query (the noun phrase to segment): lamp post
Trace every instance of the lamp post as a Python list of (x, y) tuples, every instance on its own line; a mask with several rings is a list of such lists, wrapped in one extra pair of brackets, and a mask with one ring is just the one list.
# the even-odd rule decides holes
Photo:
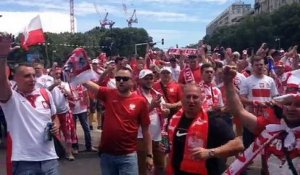
[(280, 39), (281, 38), (277, 37), (275, 38), (275, 42), (278, 42), (278, 46), (279, 48), (278, 49), (282, 48), (281, 47)]

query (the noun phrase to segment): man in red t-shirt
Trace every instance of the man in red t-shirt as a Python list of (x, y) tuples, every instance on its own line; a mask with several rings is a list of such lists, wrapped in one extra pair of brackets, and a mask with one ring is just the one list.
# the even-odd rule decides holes
[(152, 169), (153, 163), (152, 146), (152, 142), (149, 130), (150, 121), (149, 116), (148, 104), (144, 98), (131, 91), (133, 85), (132, 74), (130, 70), (124, 68), (117, 71), (116, 76), (115, 75), (117, 89), (110, 89), (105, 87), (101, 87), (90, 81), (84, 84), (89, 90), (98, 93), (98, 98), (103, 101), (106, 110), (103, 128), (99, 150), (101, 153), (101, 164), (102, 174), (124, 174), (124, 173), (133, 175), (138, 174), (137, 155), (136, 156), (137, 144), (137, 137), (138, 129), (141, 125), (144, 142), (146, 148), (147, 154), (146, 160), (148, 169)]
[(170, 114), (168, 115), (168, 119), (169, 118), (178, 111), (181, 106), (182, 91), (181, 87), (177, 82), (173, 81), (172, 76), (172, 72), (170, 67), (163, 67), (160, 71), (160, 81), (155, 83), (153, 86), (153, 88), (162, 94), (163, 94), (164, 99), (166, 102), (164, 105), (166, 108), (170, 110)]
[(200, 83), (201, 79), (201, 72), (199, 64), (199, 60), (197, 56), (195, 55), (189, 55), (188, 58), (188, 65), (182, 70), (181, 71), (179, 77), (178, 82), (182, 84), (193, 83)]

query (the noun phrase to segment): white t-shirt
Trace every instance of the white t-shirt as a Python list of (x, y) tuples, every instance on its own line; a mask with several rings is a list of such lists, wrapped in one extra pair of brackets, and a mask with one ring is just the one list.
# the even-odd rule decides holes
[(36, 77), (36, 88), (43, 88), (41, 87), (47, 88), (53, 84), (54, 82), (54, 81), (53, 77), (49, 76), (50, 75), (45, 75), (43, 74), (42, 76), (38, 77)]
[(241, 88), (242, 82), (245, 81), (246, 77), (242, 74), (238, 72), (237, 73), (233, 81), (235, 86), (240, 90)]
[(86, 94), (87, 89), (83, 86), (82, 85), (78, 85), (75, 87), (71, 86), (73, 98), (75, 100), (70, 103), (73, 103), (74, 105), (71, 109), (74, 115), (75, 114), (79, 114), (85, 112), (87, 112), (87, 105), (88, 107), (87, 100), (88, 96), (85, 96)]
[(50, 99), (51, 108), (49, 108), (48, 104), (40, 93), (40, 89), (36, 89), (30, 95), (36, 95), (37, 97), (34, 103), (36, 107), (33, 107), (29, 101), (23, 96), (19, 93), (12, 89), (12, 95), (9, 100), (5, 103), (0, 103), (6, 118), (8, 131), (12, 139), (12, 161), (41, 161), (54, 159), (58, 158), (56, 154), (53, 141), (45, 141), (45, 128), (47, 123), (51, 122), (51, 117), (56, 113), (56, 109), (50, 92), (48, 90), (49, 101)]
[(62, 92), (61, 89), (65, 89), (68, 93), (71, 93), (69, 84), (64, 82), (61, 82), (61, 84), (55, 87), (51, 92), (54, 102), (56, 106), (57, 112), (57, 114), (62, 114), (68, 112), (70, 109), (68, 100), (66, 98)]
[(170, 66), (172, 73), (172, 77), (174, 81), (178, 82), (179, 77), (180, 73), (181, 70), (179, 65), (175, 65), (177, 66), (175, 68), (171, 67)]
[[(149, 112), (150, 123), (149, 128), (152, 140), (155, 141), (160, 141), (161, 139), (161, 124), (157, 109), (155, 107), (153, 110)], [(149, 103), (151, 103), (152, 99), (153, 99), (152, 95), (144, 95)], [(138, 133), (138, 138), (143, 138), (142, 130), (140, 126), (139, 128)], [(161, 104), (165, 103), (165, 102), (162, 97), (162, 99)]]
[(247, 77), (242, 83), (240, 87), (240, 94), (243, 95), (247, 95), (247, 97), (249, 100), (253, 100), (261, 102), (267, 102), (272, 100), (272, 96), (273, 97), (278, 95), (278, 91), (276, 85), (274, 81), (271, 77), (265, 75), (261, 78), (257, 78), (256, 76), (252, 75), (248, 77)]

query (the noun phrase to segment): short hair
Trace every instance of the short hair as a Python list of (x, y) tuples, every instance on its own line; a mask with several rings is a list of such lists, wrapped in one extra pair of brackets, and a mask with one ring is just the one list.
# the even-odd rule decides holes
[(251, 62), (252, 66), (254, 62), (258, 62), (259, 61), (264, 60), (264, 58), (260, 56), (256, 55), (252, 57), (251, 60)]
[(40, 65), (44, 67), (45, 67), (44, 63), (40, 61), (36, 62), (34, 62), (32, 66), (34, 67), (35, 66)]
[(29, 67), (33, 68), (33, 65), (29, 63), (25, 62), (21, 63), (19, 63), (15, 65), (14, 70), (15, 74), (17, 74), (20, 70), (22, 67)]
[(123, 66), (117, 71), (129, 71), (132, 75), (132, 70), (130, 68)]
[(223, 64), (221, 61), (216, 61), (215, 64), (215, 70), (219, 68), (223, 68), (224, 65)]
[(195, 88), (199, 89), (199, 93), (202, 91), (200, 90), (201, 88), (199, 84), (195, 83), (189, 83), (184, 85), (183, 84), (182, 90), (183, 88), (183, 94), (185, 92), (187, 88), (193, 87), (197, 87)]
[(119, 57), (121, 56), (115, 58), (115, 62), (116, 64), (120, 62), (126, 58), (124, 57)]
[(209, 68), (210, 68), (210, 67), (214, 69), (213, 65), (210, 63), (204, 63), (201, 67), (201, 72), (205, 71), (204, 70), (204, 69)]

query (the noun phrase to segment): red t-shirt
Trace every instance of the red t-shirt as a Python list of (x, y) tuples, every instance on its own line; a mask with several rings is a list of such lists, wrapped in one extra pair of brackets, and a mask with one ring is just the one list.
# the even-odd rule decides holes
[[(197, 68), (193, 70), (194, 69), (191, 69), (194, 79), (194, 80), (196, 84), (200, 83), (202, 79), (201, 76), (201, 69), (202, 68), (198, 67)], [(184, 74), (185, 70), (183, 70), (185, 69), (181, 70), (179, 77), (178, 82), (182, 84), (186, 84)]]
[(122, 155), (131, 153), (137, 150), (137, 138), (138, 130), (139, 126), (146, 126), (150, 124), (148, 109), (148, 105), (146, 101), (143, 97), (138, 95), (134, 93), (128, 97), (123, 97), (119, 95), (117, 89), (112, 89), (104, 87), (99, 88), (98, 98), (104, 102), (105, 108), (105, 116), (102, 135), (101, 137), (100, 148), (102, 152), (111, 154), (116, 155)]
[[(181, 100), (182, 96), (182, 91), (181, 87), (178, 83), (174, 82), (169, 82), (171, 83), (168, 83), (166, 88), (166, 92), (168, 99), (167, 101), (167, 99), (165, 100), (169, 103), (176, 103)], [(159, 92), (165, 96), (165, 94), (161, 86), (160, 80), (159, 82), (154, 83), (153, 87), (155, 90)]]

